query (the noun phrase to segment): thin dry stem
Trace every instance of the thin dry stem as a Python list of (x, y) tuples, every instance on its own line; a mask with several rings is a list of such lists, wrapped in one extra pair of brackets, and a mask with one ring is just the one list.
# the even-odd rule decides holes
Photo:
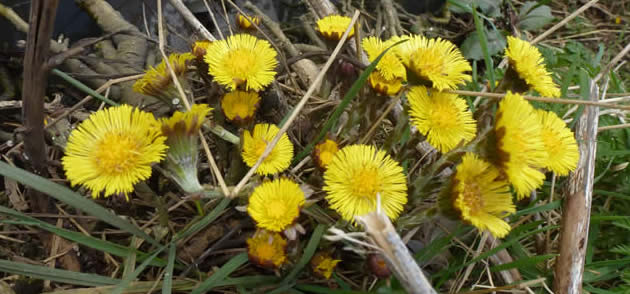
[(353, 25), (357, 21), (360, 14), (358, 10), (356, 10), (353, 16), (349, 27), (347, 28), (337, 46), (317, 76), (315, 80), (311, 85), (300, 101), (295, 107), (292, 112), (291, 115), (271, 142), (266, 147), (263, 153), (255, 164), (254, 164), (232, 192), (231, 197), (234, 197), (245, 185), (265, 158), (269, 155), (282, 136), (292, 124), (312, 94), (319, 86), (329, 68), (330, 67), (343, 46)]

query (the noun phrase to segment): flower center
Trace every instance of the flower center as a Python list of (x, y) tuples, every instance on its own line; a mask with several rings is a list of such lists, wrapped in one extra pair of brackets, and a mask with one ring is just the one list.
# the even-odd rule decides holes
[(552, 132), (546, 129), (542, 129), (541, 136), (548, 153), (552, 156), (560, 155), (562, 150), (563, 146), (565, 146), (560, 139), (560, 137)]
[(141, 154), (138, 151), (140, 144), (131, 136), (127, 134), (121, 134), (112, 132), (105, 135), (100, 142), (98, 142), (95, 148), (95, 163), (102, 173), (108, 175), (119, 175), (127, 172), (138, 165), (138, 161)]
[(264, 261), (271, 260), (273, 259), (275, 251), (273, 246), (269, 243), (265, 242), (260, 242), (256, 248), (256, 253), (257, 257)]
[(256, 64), (256, 56), (255, 52), (251, 52), (251, 50), (242, 48), (232, 49), (228, 54), (226, 58), (227, 63), (226, 66), (228, 68), (232, 71), (232, 74), (235, 78), (235, 83), (239, 84), (245, 82), (250, 75), (253, 65)]
[(437, 103), (434, 107), (430, 112), (429, 116), (434, 128), (443, 131), (449, 131), (456, 128), (457, 118), (457, 109), (451, 105), (447, 105), (443, 103)]
[(466, 205), (470, 210), (471, 214), (474, 214), (483, 210), (484, 203), (481, 194), (481, 190), (478, 184), (474, 182), (469, 182), (464, 185), (465, 189), (462, 190), (464, 201)]
[(248, 105), (244, 102), (238, 102), (233, 105), (233, 108), (234, 118), (240, 117), (238, 118), (244, 119), (248, 117)]
[(280, 200), (273, 200), (267, 204), (267, 212), (269, 216), (269, 217), (273, 218), (278, 219), (282, 218), (286, 213), (288, 209), (286, 203)]
[(378, 176), (378, 171), (376, 167), (362, 167), (357, 173), (353, 180), (350, 184), (352, 188), (353, 193), (360, 196), (365, 197), (375, 198), (377, 193), (380, 189), (380, 185)]

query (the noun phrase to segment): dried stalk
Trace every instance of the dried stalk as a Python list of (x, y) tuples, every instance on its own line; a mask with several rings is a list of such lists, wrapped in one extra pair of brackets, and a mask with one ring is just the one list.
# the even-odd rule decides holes
[(181, 0), (170, 0), (171, 3), (182, 16), (194, 30), (196, 32), (206, 39), (206, 40), (215, 41), (216, 39), (205, 27), (193, 14), (185, 5)]
[(421, 270), (404, 243), (394, 228), (388, 217), (378, 209), (377, 211), (355, 218), (366, 228), (366, 232), (372, 237), (376, 244), (381, 250), (389, 267), (401, 283), (408, 293), (417, 294), (437, 294)]
[[(570, 173), (568, 193), (565, 199), (565, 204), (561, 223), (562, 227), (559, 248), (560, 255), (557, 257), (554, 282), (555, 293), (564, 294), (577, 294), (582, 292), (582, 280), (587, 243), (593, 187), (597, 141), (596, 143), (599, 108), (595, 107), (585, 107), (583, 112), (576, 126), (577, 141), (583, 143), (579, 145), (580, 155), (577, 171)], [(597, 101), (599, 88), (593, 79), (590, 84), (591, 101)]]

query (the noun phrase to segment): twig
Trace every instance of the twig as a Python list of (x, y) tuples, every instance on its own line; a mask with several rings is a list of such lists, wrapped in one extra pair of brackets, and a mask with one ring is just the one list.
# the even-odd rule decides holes
[(271, 152), (282, 136), (288, 129), (296, 118), (312, 94), (319, 86), (324, 76), (332, 64), (333, 61), (339, 53), (345, 42), (352, 27), (360, 15), (358, 9), (354, 14), (354, 15), (348, 28), (347, 28), (337, 46), (317, 76), (314, 82), (310, 86), (307, 91), (293, 110), (290, 117), (287, 120), (273, 140), (267, 145), (263, 153), (254, 165), (250, 169), (240, 182), (237, 185), (230, 196), (233, 197), (240, 191), (263, 161)]
[(591, 0), (591, 1), (585, 4), (558, 23), (553, 26), (532, 40), (531, 44), (535, 44), (542, 40), (548, 36), (580, 14), (584, 11), (592, 6), (598, 2), (600, 0)]
[[(568, 193), (565, 202), (561, 224), (562, 228), (560, 235), (559, 252), (556, 262), (554, 283), (555, 293), (562, 294), (575, 294), (582, 293), (582, 280), (590, 219), (590, 214), (593, 189), (593, 184), (596, 156), (597, 140), (597, 129), (599, 113), (599, 108), (586, 106), (576, 126), (577, 141), (582, 143), (579, 145), (580, 155), (576, 171), (570, 174)], [(590, 80), (590, 92), (591, 100), (596, 101), (598, 97), (599, 89), (595, 81)]]
[(192, 13), (185, 5), (181, 0), (170, 0), (171, 3), (187, 22), (192, 26), (195, 31), (201, 35), (206, 39), (211, 41), (215, 41), (216, 39), (205, 27)]
[[(578, 100), (573, 99), (557, 98), (539, 97), (533, 96), (523, 95), (523, 98), (530, 101), (534, 101), (550, 103), (563, 104), (579, 105), (592, 106), (596, 106), (604, 108), (626, 110), (630, 110), (630, 106), (620, 105), (603, 102)], [(472, 96), (494, 98), (502, 99), (506, 94), (499, 93), (477, 92), (473, 91), (457, 90), (445, 90), (446, 93), (449, 93), (467, 96)]]
[[(191, 106), (181, 85), (177, 77), (170, 64), (169, 60), (164, 51), (164, 41), (162, 11), (162, 1), (158, 0), (158, 16), (159, 50), (166, 65), (173, 81), (187, 110), (190, 110)], [(199, 129), (199, 134), (202, 145), (211, 168), (218, 181), (224, 195), (229, 195), (229, 191), (222, 175), (216, 163), (205, 138), (202, 131)], [(170, 0), (173, 1), (180, 1), (178, 0)]]
[(366, 231), (373, 239), (382, 252), (388, 265), (408, 293), (417, 294), (438, 294), (427, 279), (422, 272), (414, 258), (411, 255), (405, 244), (395, 230), (389, 219), (380, 209), (380, 203), (377, 203), (377, 211), (355, 218), (365, 227)]

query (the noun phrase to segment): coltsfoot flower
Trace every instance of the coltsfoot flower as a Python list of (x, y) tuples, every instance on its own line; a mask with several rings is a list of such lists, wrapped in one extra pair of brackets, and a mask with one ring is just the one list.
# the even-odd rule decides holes
[[(245, 163), (250, 167), (254, 165), (263, 153), (268, 143), (270, 143), (279, 131), (278, 126), (267, 124), (258, 124), (254, 126), (253, 132), (245, 130), (243, 137), (243, 141), (242, 156)], [(275, 174), (283, 171), (289, 166), (293, 155), (293, 146), (285, 132), (281, 137), (278, 143), (257, 169), (256, 173), (263, 175)]]
[(507, 39), (508, 45), (504, 54), (508, 59), (510, 67), (508, 71), (512, 70), (516, 72), (519, 78), (523, 80), (528, 86), (544, 96), (549, 97), (560, 97), (560, 88), (553, 82), (550, 71), (549, 73), (544, 64), (544, 60), (539, 50), (528, 42), (508, 35)]
[[(325, 38), (329, 40), (335, 41), (339, 41), (344, 33), (351, 22), (351, 18), (349, 17), (337, 15), (329, 15), (329, 16), (322, 18), (317, 21), (317, 31)], [(352, 37), (354, 34), (354, 28), (352, 28), (349, 33), (348, 38)]]
[(247, 239), (248, 254), (250, 262), (260, 267), (273, 269), (278, 268), (286, 262), (286, 251), (287, 241), (279, 234), (274, 232), (270, 232), (260, 228), (252, 237)]
[(305, 196), (298, 184), (291, 180), (285, 178), (282, 178), (271, 181), (263, 182), (260, 186), (256, 187), (250, 197), (247, 211), (252, 218), (256, 221), (258, 227), (272, 231), (279, 232), (285, 229), (293, 223), (298, 218), (301, 208), (305, 202)]

